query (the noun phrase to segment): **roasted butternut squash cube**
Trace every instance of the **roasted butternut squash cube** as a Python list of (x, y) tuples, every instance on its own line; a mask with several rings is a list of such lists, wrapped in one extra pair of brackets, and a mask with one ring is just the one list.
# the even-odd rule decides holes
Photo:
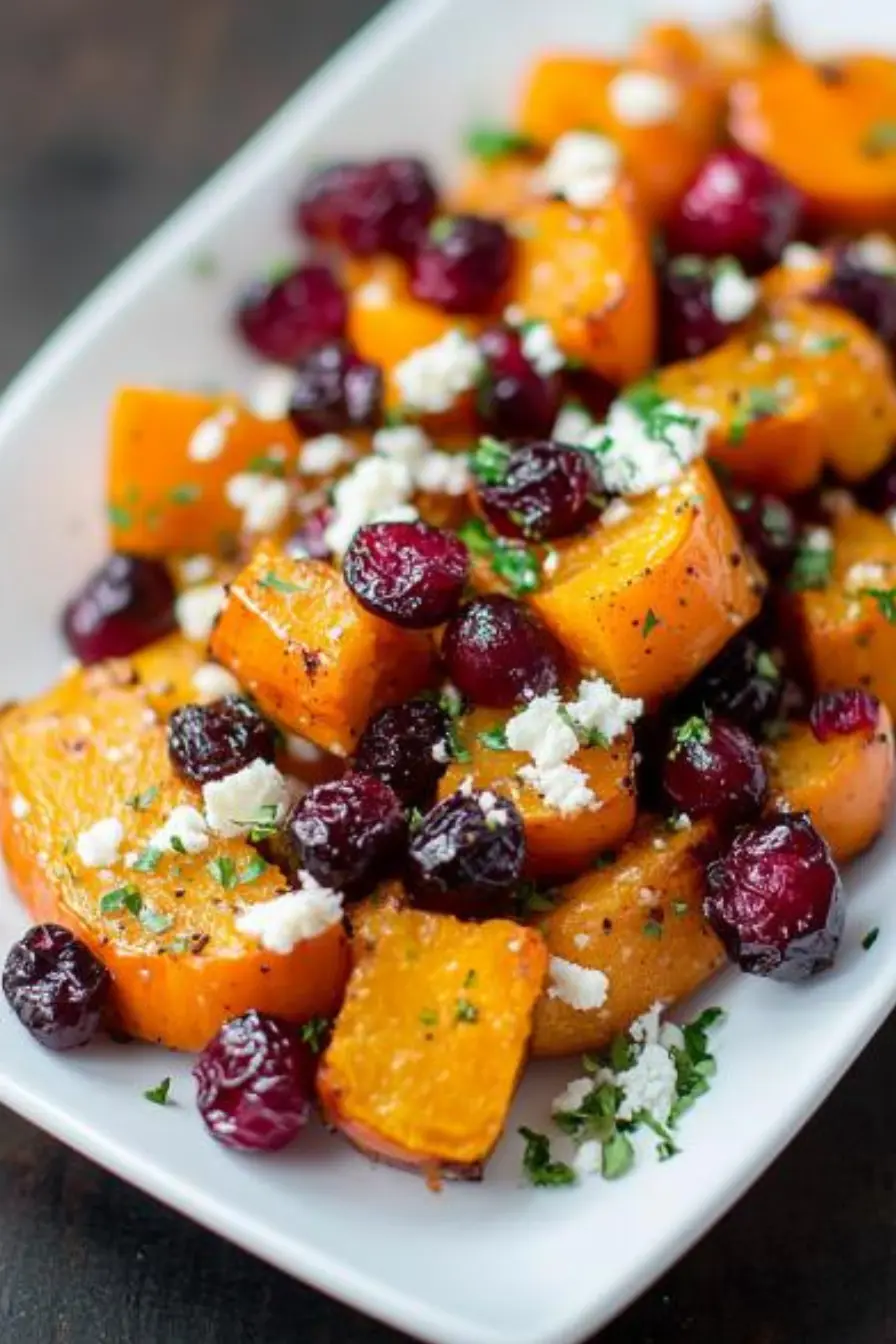
[(654, 702), (685, 685), (758, 610), (765, 580), (745, 549), (708, 466), (698, 461), (664, 495), (658, 492), (632, 501), (629, 515), (610, 526), (599, 522), (579, 537), (556, 544), (557, 566), (529, 602), (582, 668), (601, 674), (621, 693)]
[(605, 973), (608, 982), (605, 1002), (598, 1008), (579, 1008), (564, 1000), (550, 982), (536, 1009), (533, 1050), (536, 1055), (563, 1055), (602, 1048), (656, 1002), (671, 1004), (695, 990), (725, 961), (724, 949), (702, 916), (706, 861), (717, 844), (711, 824), (705, 821), (677, 831), (657, 819), (644, 817), (613, 863), (586, 873), (560, 893), (558, 909), (537, 918), (551, 957)]
[(365, 926), (366, 943), (352, 973), (346, 997), (318, 1075), (318, 1093), (326, 1119), (364, 1152), (436, 1178), (441, 1175), (477, 1179), (501, 1134), (526, 1055), (534, 1006), (545, 979), (546, 955), (541, 935), (504, 920), (465, 924), (449, 916), (402, 910), (384, 912)]
[(427, 633), (402, 629), (369, 613), (357, 602), (336, 570), (324, 561), (290, 559), (272, 547), (262, 546), (234, 581), (211, 639), (211, 653), (237, 677), (266, 713), (293, 732), (340, 756), (350, 753), (371, 714), (428, 686), (433, 673), (433, 647)]
[[(173, 773), (168, 756), (166, 732), (127, 663), (113, 663), (74, 673), (45, 695), (7, 711), (0, 720), (0, 837), (11, 880), (35, 921), (58, 921), (84, 940), (111, 972), (113, 1010), (118, 1026), (133, 1036), (187, 1051), (201, 1048), (228, 1018), (253, 1008), (299, 1021), (336, 1010), (348, 974), (346, 937), (338, 924), (285, 955), (267, 952), (238, 930), (234, 919), (241, 911), (285, 892), (283, 875), (263, 862), (246, 840), (208, 834), (206, 846), (195, 853), (153, 850), (149, 840), (181, 805), (202, 810), (202, 796)], [(85, 851), (85, 832), (111, 818), (124, 832), (105, 858)]]
[(438, 787), (440, 800), (457, 791), (468, 778), (477, 790), (488, 790), (511, 800), (521, 813), (525, 828), (528, 875), (535, 877), (563, 877), (579, 872), (598, 855), (619, 845), (634, 827), (636, 810), (632, 733), (618, 739), (608, 747), (582, 747), (569, 763), (584, 772), (596, 800), (594, 806), (565, 814), (549, 806), (534, 787), (518, 778), (519, 767), (532, 763), (528, 754), (488, 745), (489, 735), (502, 730), (509, 713), (478, 708), (457, 723), (455, 734), (468, 760), (452, 762)]
[(168, 719), (174, 710), (185, 704), (199, 701), (203, 699), (193, 679), (204, 660), (200, 647), (180, 634), (176, 633), (152, 643), (133, 655), (129, 661), (152, 707), (161, 718)]

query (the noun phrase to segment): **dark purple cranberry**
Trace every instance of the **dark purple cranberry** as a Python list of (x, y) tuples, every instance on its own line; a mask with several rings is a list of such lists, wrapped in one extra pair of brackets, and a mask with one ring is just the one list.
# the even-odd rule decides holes
[(736, 636), (698, 675), (677, 700), (678, 718), (694, 715), (717, 714), (733, 722), (753, 734), (758, 733), (764, 723), (775, 717), (780, 706), (784, 684), (782, 674), (763, 643), (751, 629)]
[(348, 306), (343, 290), (328, 268), (321, 265), (299, 266), (280, 279), (257, 283), (242, 298), (236, 312), (237, 327), (247, 342), (257, 353), (268, 359), (291, 365), (315, 346), (340, 338), (344, 335)]
[(555, 640), (520, 603), (505, 595), (493, 594), (473, 599), (446, 627), (441, 652), (449, 677), (460, 692), (475, 704), (496, 707), (512, 706), (525, 695), (542, 695), (559, 688), (562, 672), (562, 653)]
[(471, 460), (479, 504), (495, 531), (504, 536), (541, 541), (573, 535), (596, 517), (605, 500), (600, 495), (602, 484), (594, 457), (586, 451), (546, 441), (509, 445), (485, 438)]
[(86, 945), (63, 927), (51, 923), (33, 927), (11, 946), (3, 971), (2, 984), (4, 995), (21, 1023), (42, 1046), (57, 1051), (64, 1051), (88, 1044), (98, 1030), (110, 986), (108, 972)]
[(506, 799), (487, 792), (458, 793), (445, 799), (429, 812), (412, 839), (409, 854), (407, 881), (415, 902), (426, 907), (469, 917), (486, 917), (496, 912), (506, 902), (521, 878), (526, 853), (523, 821), (514, 804)]
[(168, 725), (168, 749), (173, 766), (181, 777), (199, 785), (218, 780), (247, 767), (255, 760), (274, 762), (278, 737), (274, 729), (246, 699), (232, 695), (208, 704), (188, 704), (174, 711)]
[(852, 486), (858, 503), (864, 508), (877, 513), (883, 513), (896, 508), (896, 453), (866, 479)]
[(768, 777), (759, 748), (753, 740), (741, 727), (724, 719), (693, 716), (674, 729), (663, 769), (663, 787), (668, 800), (676, 810), (695, 818), (711, 817), (725, 824), (732, 824), (750, 819), (760, 811), (768, 791)]
[(382, 779), (406, 805), (421, 807), (430, 804), (448, 761), (447, 738), (450, 720), (445, 711), (434, 700), (414, 699), (382, 710), (371, 718), (360, 738), (353, 761), (353, 770)]
[(600, 374), (584, 365), (579, 367), (567, 365), (563, 373), (563, 378), (566, 395), (569, 401), (582, 407), (595, 421), (602, 422), (606, 417), (610, 406), (619, 394), (619, 388)]
[(226, 1147), (246, 1151), (277, 1151), (293, 1141), (305, 1126), (311, 1113), (315, 1064), (311, 1050), (299, 1038), (295, 1027), (252, 1010), (227, 1022), (201, 1052), (192, 1070), (197, 1087), (197, 1107), (211, 1135)]
[(369, 611), (393, 624), (409, 628), (427, 628), (442, 624), (458, 610), (469, 575), (470, 555), (466, 546), (455, 534), (418, 522), (382, 522), (363, 526), (357, 530), (345, 555), (343, 569), (346, 583), (359, 602)]
[(336, 244), (361, 257), (383, 251), (404, 257), (410, 254), (435, 213), (437, 198), (435, 187), (424, 164), (415, 158), (390, 158), (363, 163), (340, 163), (320, 169), (306, 181), (297, 206), (297, 224), (305, 233), (319, 241)]
[(505, 227), (499, 220), (471, 215), (457, 215), (436, 220), (418, 246), (411, 265), (410, 288), (415, 297), (451, 313), (478, 313), (487, 311), (495, 305), (510, 277), (513, 258), (513, 241)]
[(380, 422), (382, 414), (383, 379), (380, 367), (364, 361), (343, 342), (334, 341), (309, 351), (298, 363), (289, 411), (290, 418), (302, 434), (312, 436), (328, 433), (342, 433), (356, 429), (375, 428)]
[(837, 305), (852, 313), (877, 335), (892, 351), (896, 354), (896, 275), (891, 271), (874, 270), (863, 263), (861, 245), (840, 244), (833, 249), (831, 273), (816, 295), (819, 300)]
[(322, 508), (307, 516), (284, 545), (285, 554), (295, 559), (307, 559), (328, 560), (332, 558), (332, 552), (326, 538), (326, 533), (330, 519), (330, 510)]
[(788, 980), (800, 980), (831, 966), (843, 931), (845, 912), (840, 878), (827, 845), (805, 813), (778, 815), (740, 830), (726, 856), (707, 866), (708, 889), (704, 904), (705, 915), (733, 959), (747, 972)]
[(477, 392), (477, 411), (481, 425), (487, 431), (503, 439), (530, 437), (546, 438), (550, 435), (561, 407), (563, 396), (563, 381), (559, 373), (539, 374), (523, 353), (523, 335), (519, 330), (508, 327), (492, 327), (482, 333), (478, 343), (484, 362), (484, 370)]
[(772, 576), (777, 577), (787, 573), (791, 566), (797, 549), (800, 529), (798, 519), (790, 504), (778, 496), (765, 492), (734, 488), (727, 492), (728, 504), (743, 534), (744, 539), (765, 570)]
[(372, 775), (350, 772), (336, 780), (316, 785), (297, 802), (285, 822), (282, 839), (288, 868), (292, 871), (305, 870), (322, 885), (342, 892), (352, 899), (365, 895), (385, 873), (404, 847), (407, 831), (405, 815), (400, 799), (389, 785)]
[(679, 201), (666, 226), (666, 242), (670, 252), (676, 254), (694, 254), (715, 258), (729, 255), (737, 258), (746, 270), (754, 274), (777, 261), (785, 245), (797, 237), (803, 210), (803, 197), (773, 167), (743, 149), (732, 146), (716, 150), (707, 157)]
[(860, 688), (848, 688), (823, 693), (814, 700), (809, 713), (809, 721), (814, 735), (818, 741), (824, 743), (837, 736), (864, 733), (870, 735), (876, 731), (880, 712), (880, 703), (876, 696)]
[(120, 553), (109, 556), (89, 577), (64, 608), (62, 619), (63, 634), (73, 654), (83, 663), (90, 664), (107, 658), (125, 657), (172, 631), (175, 626), (175, 590), (169, 573), (163, 562)]
[(698, 357), (722, 344), (731, 332), (731, 323), (722, 320), (716, 315), (713, 298), (717, 272), (714, 266), (701, 257), (683, 256), (670, 260), (661, 273), (660, 294), (660, 362), (664, 364)]

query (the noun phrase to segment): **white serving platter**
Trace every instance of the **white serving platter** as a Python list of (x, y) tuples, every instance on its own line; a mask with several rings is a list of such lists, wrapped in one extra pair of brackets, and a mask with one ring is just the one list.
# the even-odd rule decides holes
[[(892, 834), (847, 875), (851, 913), (838, 968), (809, 986), (791, 988), (729, 974), (696, 1003), (722, 1002), (730, 1019), (716, 1040), (720, 1072), (711, 1092), (681, 1125), (682, 1154), (670, 1163), (645, 1162), (621, 1183), (588, 1182), (573, 1190), (536, 1191), (520, 1182), (519, 1122), (546, 1129), (550, 1098), (576, 1070), (576, 1061), (530, 1069), (505, 1138), (481, 1186), (449, 1186), (438, 1196), (407, 1175), (370, 1164), (319, 1130), (274, 1160), (230, 1155), (207, 1139), (193, 1105), (188, 1061), (150, 1048), (103, 1046), (60, 1059), (36, 1048), (4, 1006), (0, 1009), (0, 1101), (158, 1198), (286, 1271), (396, 1326), (438, 1344), (573, 1344), (606, 1322), (712, 1226), (805, 1122), (896, 1003), (896, 927), (891, 914), (896, 852)], [(253, 367), (228, 332), (228, 306), (237, 285), (296, 246), (288, 228), (288, 201), (308, 164), (339, 154), (418, 150), (450, 174), (463, 126), (483, 115), (506, 116), (518, 74), (537, 51), (549, 46), (619, 47), (645, 10), (612, 0), (398, 0), (303, 90), (223, 171), (127, 262), (55, 336), (8, 391), (0, 407), (0, 626), (6, 633), (0, 667), (0, 700), (33, 691), (53, 680), (62, 657), (55, 616), (72, 585), (102, 553), (104, 416), (112, 390), (123, 382), (250, 387)], [(818, 51), (844, 43), (896, 48), (896, 10), (890, 0), (855, 0), (848, 6), (794, 0), (781, 6), (790, 29)], [(0, 948), (27, 923), (11, 892), (0, 890)], [(142, 1092), (166, 1074), (173, 1075), (175, 1105), (161, 1110), (144, 1102)], [(694, 1), (665, 8), (700, 16), (728, 11), (730, 6)], [(214, 278), (198, 278), (194, 258), (210, 251), (219, 263)], [(868, 954), (859, 945), (868, 927), (880, 924), (880, 940)]]

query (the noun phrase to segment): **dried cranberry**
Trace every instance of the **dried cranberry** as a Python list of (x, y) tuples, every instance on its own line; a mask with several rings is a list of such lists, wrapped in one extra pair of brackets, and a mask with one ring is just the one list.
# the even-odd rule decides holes
[(743, 149), (732, 146), (716, 150), (707, 157), (688, 186), (667, 223), (666, 240), (670, 252), (677, 254), (687, 253), (716, 258), (728, 255), (734, 256), (751, 273), (761, 270), (777, 260), (786, 244), (797, 237), (803, 210), (803, 197), (773, 167)]
[(523, 820), (513, 802), (486, 792), (454, 793), (428, 812), (410, 845), (407, 881), (416, 902), (429, 908), (448, 911), (460, 916), (488, 917), (506, 901), (520, 880), (525, 860), (525, 838)]
[(307, 559), (328, 560), (332, 558), (332, 551), (326, 539), (326, 533), (330, 519), (330, 509), (322, 508), (307, 516), (297, 529), (284, 544), (285, 553), (293, 559)]
[(606, 502), (600, 498), (601, 482), (594, 456), (574, 447), (543, 441), (512, 446), (485, 439), (471, 459), (478, 502), (494, 529), (503, 536), (540, 541), (568, 536), (578, 531), (597, 516), (601, 504)]
[(493, 594), (474, 599), (465, 606), (446, 628), (441, 651), (450, 679), (463, 694), (476, 704), (497, 707), (513, 706), (524, 694), (542, 695), (560, 686), (563, 656), (557, 643), (521, 604), (504, 595)]
[(211, 1135), (226, 1147), (246, 1151), (277, 1151), (294, 1140), (310, 1118), (313, 1093), (314, 1058), (291, 1025), (252, 1010), (227, 1022), (201, 1052), (192, 1070), (197, 1087), (197, 1106)]
[(435, 187), (423, 162), (413, 158), (389, 158), (363, 163), (340, 163), (320, 169), (306, 181), (297, 206), (297, 224), (307, 235), (323, 242), (336, 243), (355, 255), (366, 256), (382, 251), (405, 257), (410, 254), (435, 212), (437, 199)]
[(769, 574), (777, 577), (788, 572), (796, 553), (800, 529), (796, 514), (788, 502), (773, 494), (742, 489), (731, 489), (727, 495), (728, 503), (747, 543), (762, 566)]
[(4, 995), (21, 1023), (41, 1045), (56, 1051), (64, 1051), (87, 1044), (97, 1032), (110, 987), (108, 972), (86, 945), (64, 927), (50, 923), (33, 927), (12, 945), (5, 964), (2, 981)]
[(509, 233), (500, 221), (472, 215), (457, 215), (436, 220), (418, 246), (411, 265), (410, 288), (415, 297), (451, 313), (481, 313), (493, 307), (509, 280), (513, 261), (513, 243)]
[(832, 264), (830, 274), (816, 295), (819, 300), (839, 306), (854, 314), (896, 354), (896, 273), (869, 268), (862, 260), (862, 245), (841, 244), (832, 249)]
[(174, 711), (168, 725), (168, 749), (173, 766), (181, 777), (199, 785), (223, 778), (248, 766), (255, 760), (274, 762), (278, 737), (273, 727), (246, 699), (232, 695), (208, 704), (188, 704)]
[(347, 315), (347, 303), (343, 290), (328, 268), (320, 264), (298, 267), (279, 279), (255, 284), (242, 298), (236, 312), (236, 325), (247, 342), (257, 353), (268, 359), (291, 364), (315, 346), (343, 337)]
[(541, 375), (523, 353), (523, 334), (518, 330), (504, 326), (488, 328), (479, 338), (479, 347), (483, 357), (484, 369), (477, 392), (477, 411), (482, 428), (502, 439), (549, 436), (559, 413), (563, 396), (563, 382), (558, 372)]
[(343, 433), (354, 429), (375, 428), (380, 422), (382, 414), (383, 379), (380, 367), (364, 361), (343, 342), (334, 341), (311, 350), (298, 362), (289, 411), (290, 418), (302, 434), (314, 436), (326, 433)]
[(89, 577), (64, 608), (62, 619), (63, 634), (73, 654), (86, 665), (108, 658), (125, 657), (172, 631), (175, 625), (175, 590), (167, 569), (162, 562), (121, 553), (110, 555)]
[(392, 623), (408, 628), (426, 628), (442, 624), (458, 610), (469, 575), (470, 556), (466, 546), (452, 533), (418, 522), (382, 522), (363, 526), (357, 530), (345, 555), (343, 569), (346, 583), (360, 603), (372, 613)]
[(316, 785), (297, 802), (286, 820), (282, 836), (286, 865), (289, 871), (305, 870), (324, 886), (341, 891), (351, 899), (366, 895), (404, 848), (407, 831), (405, 815), (399, 797), (387, 784), (372, 775), (350, 772), (336, 780)]
[(827, 845), (805, 813), (778, 815), (740, 830), (726, 856), (707, 866), (708, 889), (704, 904), (705, 915), (731, 955), (746, 972), (789, 980), (802, 979), (828, 968), (833, 962), (842, 933), (845, 915), (841, 881)]
[(382, 779), (406, 805), (425, 806), (431, 801), (448, 761), (447, 740), (449, 716), (434, 700), (415, 699), (382, 710), (369, 721), (359, 741), (353, 761), (353, 770)]
[(831, 691), (818, 696), (812, 705), (809, 714), (809, 721), (814, 735), (819, 742), (826, 742), (835, 736), (855, 734), (860, 732), (870, 735), (876, 731), (880, 710), (880, 703), (876, 696), (860, 688), (849, 688)]
[(679, 717), (711, 713), (721, 715), (752, 733), (757, 733), (764, 723), (775, 717), (781, 702), (784, 680), (776, 664), (763, 643), (751, 629), (736, 636), (699, 674), (677, 701)]
[(896, 453), (880, 467), (864, 480), (853, 486), (857, 501), (862, 507), (877, 513), (883, 513), (896, 508)]
[(675, 809), (696, 818), (709, 816), (723, 823), (731, 824), (749, 819), (760, 811), (768, 791), (768, 778), (759, 748), (742, 728), (721, 718), (703, 718), (695, 715), (673, 730), (671, 746), (664, 763), (663, 785), (667, 798)]
[(722, 344), (731, 332), (731, 324), (717, 316), (714, 305), (715, 268), (700, 257), (684, 256), (671, 259), (661, 273), (660, 294), (660, 363), (669, 363), (698, 357)]

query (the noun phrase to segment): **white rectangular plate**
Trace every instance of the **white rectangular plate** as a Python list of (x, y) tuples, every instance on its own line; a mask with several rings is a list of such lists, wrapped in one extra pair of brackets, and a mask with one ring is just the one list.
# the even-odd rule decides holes
[[(440, 1344), (560, 1344), (581, 1339), (610, 1318), (712, 1225), (802, 1125), (896, 1002), (896, 928), (891, 913), (896, 858), (892, 836), (847, 875), (852, 907), (838, 968), (809, 986), (790, 988), (730, 974), (703, 1001), (723, 1001), (731, 1018), (717, 1039), (719, 1079), (682, 1127), (683, 1154), (665, 1165), (645, 1161), (628, 1179), (611, 1185), (595, 1179), (572, 1190), (537, 1192), (520, 1183), (519, 1122), (547, 1128), (549, 1099), (576, 1069), (575, 1061), (530, 1069), (505, 1138), (481, 1186), (453, 1186), (434, 1196), (420, 1180), (369, 1164), (323, 1132), (312, 1132), (287, 1155), (255, 1160), (230, 1154), (207, 1139), (193, 1106), (188, 1061), (145, 1047), (102, 1047), (59, 1059), (35, 1047), (4, 1007), (0, 1013), (0, 1100), (125, 1178), (285, 1270), (397, 1326)], [(340, 153), (420, 151), (451, 172), (462, 126), (479, 116), (506, 114), (519, 72), (537, 50), (563, 44), (611, 48), (624, 41), (636, 15), (614, 0), (407, 0), (394, 6), (304, 90), (216, 179), (134, 256), (54, 338), (9, 391), (0, 409), (0, 628), (7, 632), (0, 667), (0, 698), (35, 690), (55, 677), (62, 651), (54, 632), (60, 602), (102, 551), (101, 484), (106, 406), (121, 382), (249, 386), (252, 367), (228, 332), (228, 306), (237, 285), (295, 246), (288, 228), (288, 201), (309, 163)], [(839, 42), (896, 47), (896, 14), (890, 0), (854, 0), (847, 8), (797, 0), (783, 7), (792, 27), (819, 48)], [(6, 946), (25, 921), (9, 891), (0, 895), (0, 946)], [(170, 1072), (176, 1105), (161, 1111), (142, 1100), (143, 1090)], [(221, 263), (215, 279), (198, 279), (189, 262), (207, 250)], [(882, 934), (872, 953), (860, 950), (861, 935), (877, 923)], [(693, 0), (677, 9), (717, 15), (724, 6)]]

